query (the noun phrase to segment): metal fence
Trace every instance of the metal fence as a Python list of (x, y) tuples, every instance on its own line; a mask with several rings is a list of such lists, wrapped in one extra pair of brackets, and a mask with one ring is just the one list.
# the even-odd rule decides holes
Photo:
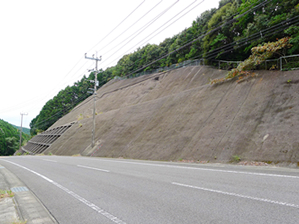
[(279, 58), (280, 62), (280, 70), (294, 70), (299, 69), (299, 54), (295, 55), (285, 56)]
[(212, 60), (212, 66), (217, 68), (219, 69), (230, 70), (237, 67), (242, 61), (233, 61), (217, 60)]
[[(295, 55), (283, 56), (277, 59), (272, 59), (266, 60), (262, 63), (256, 66), (254, 70), (281, 70), (292, 70), (299, 69), (299, 54)], [(212, 65), (220, 69), (230, 70), (237, 67), (242, 61), (234, 61), (216, 60), (212, 60)]]
[(204, 65), (204, 61), (203, 59), (199, 59), (197, 60), (187, 60), (183, 62), (171, 65), (171, 66), (166, 67), (162, 67), (148, 71), (144, 71), (139, 73), (133, 74), (127, 78), (130, 78), (139, 77), (139, 76), (152, 74), (175, 69), (183, 67), (191, 66)]
[(204, 59), (200, 59), (196, 60), (189, 60), (166, 67), (161, 67), (156, 69), (145, 71), (138, 73), (133, 74), (125, 78), (126, 77), (121, 77), (117, 76), (113, 78), (115, 79), (123, 79), (139, 77), (140, 76), (153, 74), (165, 71), (173, 70), (178, 68), (192, 66), (204, 65)]
[[(299, 69), (299, 54), (295, 55), (285, 56), (283, 56), (277, 59), (266, 60), (255, 68), (257, 70), (279, 70), (277, 69), (284, 70), (292, 70)], [(192, 66), (205, 65), (204, 60), (205, 59), (199, 59), (195, 60), (188, 60), (180, 63), (174, 64), (168, 67), (162, 67), (155, 69), (133, 74), (127, 77), (121, 77), (117, 76), (113, 78), (115, 79), (123, 79), (139, 77), (140, 76), (153, 74), (165, 71), (173, 70), (178, 68)], [(219, 69), (230, 70), (237, 67), (242, 61), (234, 61), (216, 60), (212, 60), (210, 66), (212, 66)]]

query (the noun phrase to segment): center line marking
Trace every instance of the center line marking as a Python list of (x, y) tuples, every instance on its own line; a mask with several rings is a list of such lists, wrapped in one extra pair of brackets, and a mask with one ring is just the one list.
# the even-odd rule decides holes
[(58, 161), (46, 159), (42, 159), (45, 161), (53, 162), (57, 162)]
[(239, 194), (235, 193), (226, 192), (218, 190), (211, 189), (200, 187), (189, 185), (173, 182), (171, 183), (174, 185), (175, 185), (189, 188), (201, 190), (215, 193), (232, 196), (239, 197), (247, 199), (255, 200), (257, 201), (264, 202), (281, 205), (295, 208), (299, 209), (299, 205), (293, 204), (288, 203), (284, 202), (275, 201), (267, 199), (255, 197), (244, 195)]
[(111, 171), (107, 170), (91, 167), (80, 165), (76, 165), (79, 167), (90, 169), (101, 171), (105, 172), (109, 172)]
[(30, 172), (38, 176), (51, 183), (62, 190), (86, 205), (100, 214), (104, 216), (115, 223), (120, 224), (126, 224), (125, 222), (113, 215), (107, 212), (89, 201), (75, 193), (63, 186), (47, 177), (39, 173), (28, 168), (13, 162), (6, 160), (2, 160), (12, 164), (13, 164)]

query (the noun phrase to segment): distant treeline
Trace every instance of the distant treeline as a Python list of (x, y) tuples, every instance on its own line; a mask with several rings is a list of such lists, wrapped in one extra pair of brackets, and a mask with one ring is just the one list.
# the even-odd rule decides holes
[[(22, 132), (30, 136), (30, 129), (28, 128), (22, 127)], [(12, 124), (12, 126), (16, 128), (16, 129), (20, 129), (20, 127)]]
[[(287, 36), (291, 38), (290, 42), (292, 46), (285, 54), (299, 54), (299, 0), (293, 0), (284, 1), (278, 0), (270, 0), (266, 1), (258, 0), (220, 0), (218, 9), (214, 8), (206, 11), (193, 21), (192, 26), (186, 29), (174, 36), (166, 39), (158, 45), (154, 44), (149, 44), (133, 52), (122, 57), (115, 66), (100, 71), (97, 77), (100, 83), (100, 87), (110, 80), (117, 76), (123, 77), (135, 73), (172, 65), (186, 60), (204, 58), (206, 63), (211, 63), (213, 59), (241, 61), (249, 57), (252, 48), (266, 42), (272, 42)], [(31, 121), (30, 125), (31, 131), (31, 135), (35, 135), (37, 132), (45, 130), (90, 95), (86, 91), (93, 86), (89, 81), (95, 77), (92, 72), (88, 77), (84, 77), (72, 86), (68, 86), (45, 104), (38, 116)]]
[[(0, 119), (0, 156), (4, 156), (13, 155), (15, 152), (19, 147), (19, 138), (20, 134), (19, 130), (12, 125), (5, 121)], [(22, 142), (23, 144), (27, 142), (30, 138), (30, 136), (24, 133), (22, 133)]]

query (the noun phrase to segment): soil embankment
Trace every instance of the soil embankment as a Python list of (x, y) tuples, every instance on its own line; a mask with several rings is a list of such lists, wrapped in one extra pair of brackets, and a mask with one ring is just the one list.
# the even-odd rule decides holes
[(91, 140), (93, 101), (91, 96), (54, 124), (51, 128), (72, 122), (77, 121), (71, 128), (45, 151), (46, 154), (50, 152), (57, 155), (73, 155), (77, 154), (108, 157), (121, 157), (139, 159), (162, 160), (177, 160), (184, 159), (198, 161), (229, 162), (235, 156), (245, 160), (294, 163), (299, 163), (299, 80), (298, 71), (283, 72), (279, 71), (257, 71), (255, 76), (238, 83), (234, 80), (214, 85), (208, 85), (210, 79), (225, 77), (226, 72), (201, 66), (193, 66), (179, 69), (165, 73), (151, 75), (125, 80), (113, 80), (98, 90), (98, 98), (96, 104), (96, 145), (95, 149), (90, 148)]

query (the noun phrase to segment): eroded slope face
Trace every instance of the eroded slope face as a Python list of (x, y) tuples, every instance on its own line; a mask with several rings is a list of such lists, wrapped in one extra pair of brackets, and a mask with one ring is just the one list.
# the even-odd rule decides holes
[(209, 80), (225, 76), (226, 71), (217, 70), (200, 66), (195, 66), (175, 70), (167, 73), (144, 76), (133, 79), (111, 82), (98, 90), (96, 125), (96, 147), (88, 150), (91, 140), (93, 99), (89, 98), (51, 127), (59, 126), (74, 121), (78, 121), (68, 131), (46, 151), (56, 154), (67, 155), (82, 154), (96, 156), (121, 157), (141, 159), (169, 160), (188, 159), (196, 160), (227, 161), (231, 160), (233, 155), (237, 155), (243, 159), (250, 160), (281, 162), (297, 162), (299, 158), (298, 121), (299, 107), (298, 77), (297, 72), (262, 71), (256, 72), (256, 76), (239, 83), (234, 80), (216, 85), (208, 85)]

